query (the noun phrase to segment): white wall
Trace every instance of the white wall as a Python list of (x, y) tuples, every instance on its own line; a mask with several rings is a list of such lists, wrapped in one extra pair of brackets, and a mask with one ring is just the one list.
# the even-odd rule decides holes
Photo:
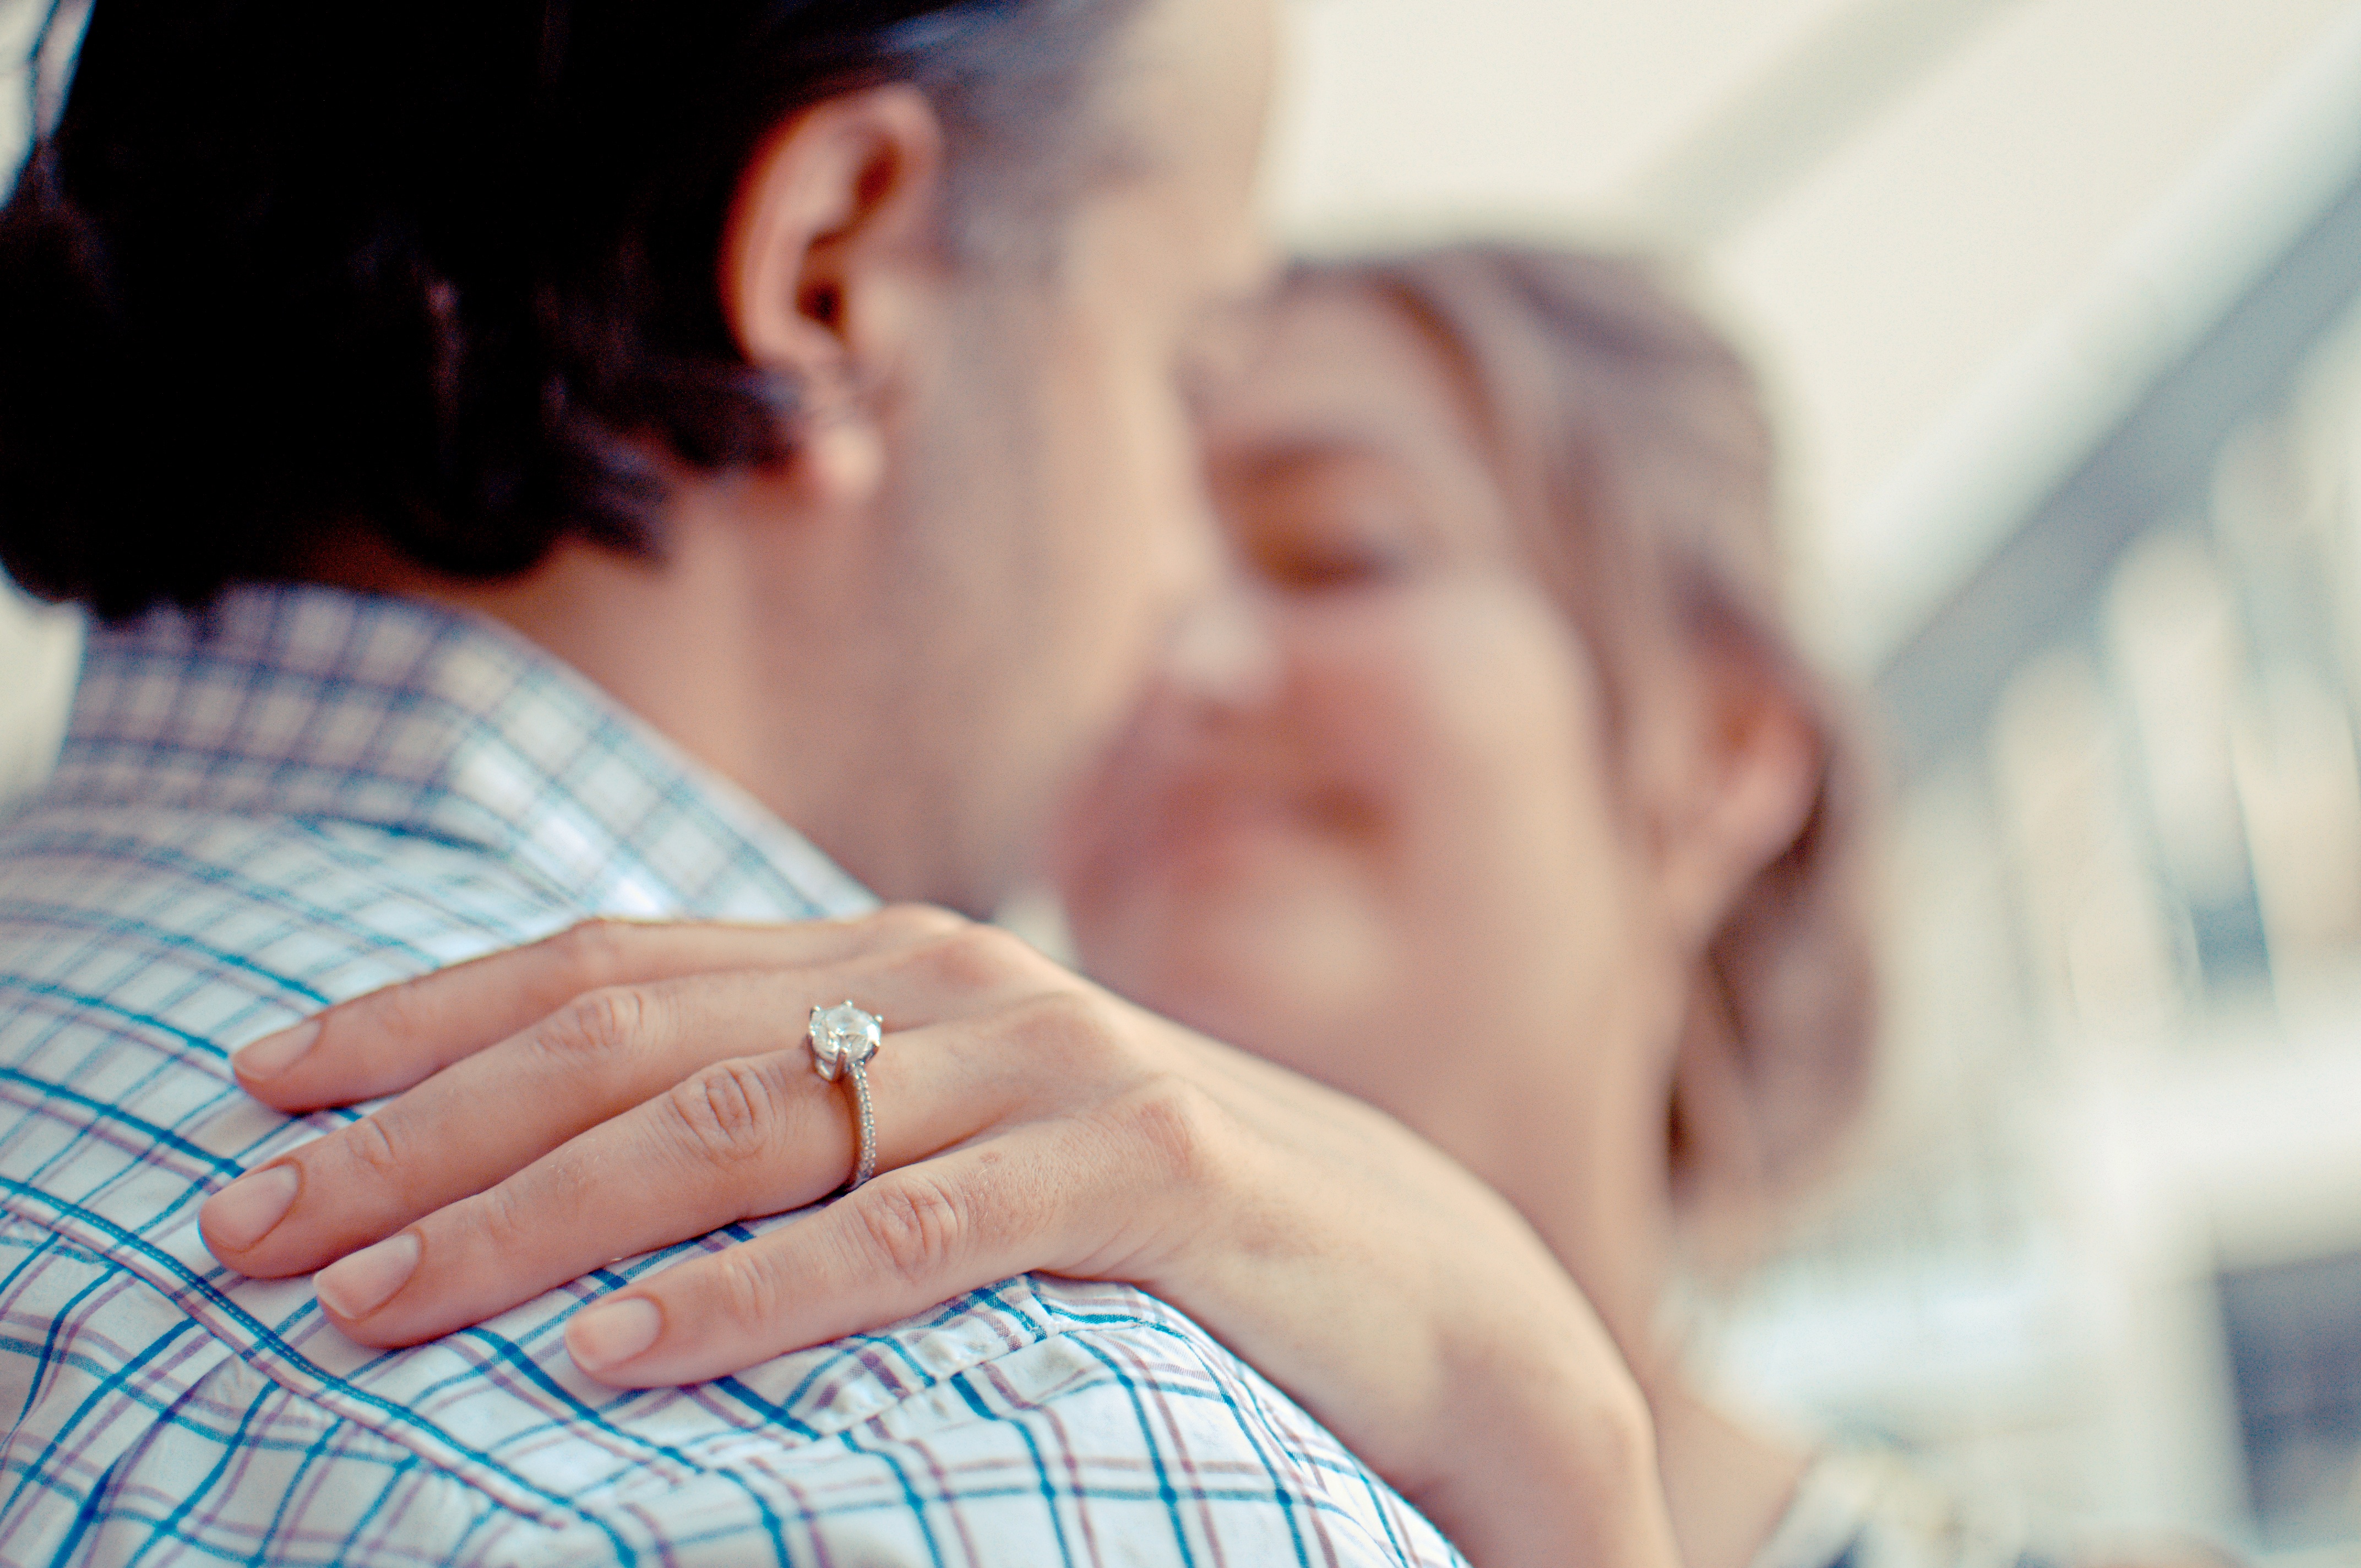
[[(1299, 0), (1300, 50), (1272, 183), (1273, 209), (1288, 232), (1316, 245), (1499, 225), (1543, 236), (1661, 242), (1700, 236), (1706, 281), (1785, 396), (1802, 564), (1843, 599), (1871, 553), (1847, 530), (1865, 500), (1991, 367), (2102, 269), (2111, 253), (2327, 34), (2354, 0), (1654, 0), (1647, 6), (1524, 0)], [(1752, 185), (1723, 214), (1697, 211), (1715, 159), (1752, 170)]]

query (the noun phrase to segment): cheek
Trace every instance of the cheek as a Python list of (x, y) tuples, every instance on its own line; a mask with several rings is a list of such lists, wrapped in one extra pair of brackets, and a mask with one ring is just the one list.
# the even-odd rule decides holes
[(1595, 678), (1583, 650), (1547, 599), (1518, 581), (1482, 579), (1404, 598), (1395, 612), (1334, 639), (1326, 661), (1307, 661), (1307, 685), (1342, 751), (1395, 820), (1394, 833), (1409, 862), (1478, 853), (1488, 864), (1505, 851), (1524, 861), (1545, 856), (1560, 865), (1577, 845), (1601, 845), (1615, 839), (1600, 746)]
[(1041, 515), (1032, 521), (1040, 543), (1014, 603), (1005, 607), (1042, 674), (1038, 700), (1062, 702), (1093, 740), (1115, 724), (1145, 682), (1149, 663), (1176, 617), (1213, 580), (1220, 561), (1219, 543), (1203, 504), (1191, 433), (1164, 363), (1138, 326), (1112, 310), (1085, 311), (1044, 350), (1054, 354), (1040, 428), (1040, 459), (1033, 488)]
[(1600, 730), (1596, 679), (1587, 654), (1552, 605), (1520, 586), (1471, 586), (1466, 592), (1436, 596), (1359, 661), (1358, 705), (1348, 699), (1341, 671), (1334, 695), (1340, 721), (1352, 727), (1338, 753), (1352, 758), (1383, 828), (1372, 840), (1368, 868), (1392, 936), (1391, 975), (1409, 987), (1460, 986), (1543, 1018), (1568, 1005), (1588, 1006), (1635, 960), (1644, 914), (1641, 858), (1611, 786)]
[(1112, 200), (1078, 221), (1060, 277), (1052, 341), (1041, 346), (1053, 356), (1051, 404), (1042, 436), (1054, 452), (1050, 502), (1066, 525), (1066, 615), (1090, 619), (1104, 637), (1118, 641), (1160, 631), (1180, 600), (1208, 579), (1221, 554), (1216, 529), (1205, 499), (1193, 426), (1177, 382), (1177, 326), (1191, 291), (1189, 271), (1143, 198)]
[(1138, 623), (1123, 607), (1142, 607), (1167, 616), (1186, 595), (1207, 585), (1223, 554), (1203, 487), (1193, 431), (1160, 345), (1134, 336), (1112, 344), (1095, 414), (1079, 410), (1078, 428), (1094, 416), (1100, 438), (1083, 456), (1092, 466), (1094, 534), (1093, 558), (1113, 620)]

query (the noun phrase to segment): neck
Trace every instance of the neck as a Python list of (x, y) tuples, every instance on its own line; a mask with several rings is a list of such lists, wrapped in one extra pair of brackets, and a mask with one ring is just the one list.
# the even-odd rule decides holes
[[(1662, 1270), (1642, 1267), (1619, 1279), (1601, 1277), (1595, 1283), (1572, 1260), (1593, 1252), (1560, 1247), (1559, 1255), (1590, 1295), (1648, 1399), (1655, 1428), (1658, 1467), (1668, 1515), (1685, 1568), (1748, 1568), (1787, 1509), (1807, 1458), (1803, 1449), (1739, 1420), (1697, 1392), (1683, 1365), (1684, 1356), (1658, 1328), (1657, 1302), (1662, 1293)], [(1616, 1288), (1636, 1283), (1644, 1288)]]
[(1787, 1509), (1807, 1458), (1801, 1451), (1743, 1425), (1695, 1394), (1682, 1379), (1675, 1378), (1650, 1388), (1661, 1473), (1671, 1521), (1685, 1568), (1747, 1568)]
[(572, 538), (559, 540), (543, 562), (515, 578), (468, 581), (423, 570), (366, 534), (310, 564), (310, 577), (348, 587), (416, 598), (500, 621), (599, 686), (689, 756), (741, 787), (883, 897), (949, 901), (938, 809), (922, 787), (933, 775), (895, 751), (906, 739), (874, 718), (895, 700), (884, 682), (895, 630), (879, 625), (875, 567), (860, 553), (864, 530), (836, 525), (768, 495), (760, 477), (681, 490), (668, 519), (661, 559), (642, 559)]
[[(1586, 1211), (1571, 1201), (1555, 1212), (1529, 1202), (1521, 1204), (1592, 1300), (1648, 1397), (1656, 1427), (1658, 1462), (1668, 1513), (1686, 1568), (1746, 1568), (1784, 1515), (1806, 1459), (1803, 1451), (1738, 1421), (1697, 1394), (1682, 1370), (1678, 1352), (1664, 1343), (1655, 1324), (1663, 1270), (1651, 1265), (1650, 1230), (1615, 1223), (1601, 1201)], [(1601, 1194), (1600, 1171), (1590, 1168), (1558, 1173), (1563, 1190)], [(1614, 1195), (1646, 1205), (1652, 1194), (1636, 1191)], [(1615, 1266), (1602, 1270), (1578, 1261), (1603, 1257)]]
[(518, 576), (494, 580), (459, 579), (419, 568), (368, 533), (354, 534), (313, 565), (312, 576), (337, 586), (413, 598), (499, 620), (591, 681), (693, 758), (743, 787), (789, 821), (797, 818), (796, 804), (763, 765), (760, 738), (775, 719), (778, 695), (766, 690), (745, 579), (708, 530), (684, 529), (674, 534), (662, 561), (639, 559), (571, 538), (561, 540), (540, 565)]
[(683, 750), (791, 820), (799, 813), (763, 757), (763, 739), (777, 717), (763, 707), (763, 664), (742, 588), (719, 550), (700, 550), (691, 538), (676, 540), (661, 566), (568, 539), (531, 574), (499, 583), (431, 583), (418, 594), (496, 619), (571, 665)]
[[(1626, 988), (1622, 1014), (1593, 1017), (1598, 1062), (1624, 1064), (1622, 1075), (1604, 1071), (1565, 1098), (1496, 1102), (1488, 1122), (1523, 1135), (1495, 1140), (1471, 1165), (1523, 1212), (1590, 1299), (1648, 1396), (1656, 1428), (1659, 1469), (1671, 1521), (1686, 1568), (1747, 1568), (1783, 1516), (1806, 1463), (1804, 1452), (1739, 1422), (1696, 1392), (1660, 1328), (1659, 1304), (1674, 1262), (1668, 1243), (1674, 1220), (1666, 1185), (1664, 1109), (1668, 1092), (1663, 1050), (1614, 1048), (1617, 1040), (1653, 1040), (1665, 1032), (1664, 1014)], [(1539, 1116), (1555, 1127), (1555, 1136), (1541, 1135), (1518, 1116)], [(1509, 1150), (1522, 1151), (1521, 1163), (1504, 1164)]]
[(764, 692), (763, 663), (743, 587), (719, 552), (697, 549), (693, 538), (677, 541), (660, 566), (572, 540), (560, 543), (544, 564), (524, 577), (498, 583), (435, 584), (420, 590), (424, 597), (497, 619), (580, 673), (697, 760), (741, 785), (783, 817), (795, 820), (797, 804), (763, 764), (761, 739), (776, 720), (777, 695)]

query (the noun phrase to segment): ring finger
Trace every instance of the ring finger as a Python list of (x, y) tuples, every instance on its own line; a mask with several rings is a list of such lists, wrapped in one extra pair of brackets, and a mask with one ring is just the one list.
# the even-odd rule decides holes
[[(809, 1051), (798, 1048), (717, 1062), (648, 1102), (587, 1130), (496, 1186), (430, 1213), (390, 1238), (324, 1270), (315, 1285), (322, 1305), (348, 1334), (367, 1344), (412, 1344), (478, 1321), (600, 1266), (738, 1222), (802, 1207), (842, 1185), (855, 1157), (851, 1119), (844, 1091), (817, 1076)], [(1011, 1075), (1005, 1022), (966, 1019), (893, 1035), (870, 1067), (879, 1109), (877, 1154), (881, 1169), (907, 1167), (977, 1135), (1008, 1114)]]
[[(253, 1277), (276, 1277), (313, 1270), (440, 1207), (493, 1186), (585, 1129), (670, 1090), (714, 1063), (796, 1049), (811, 1006), (852, 996), (884, 1015), (890, 1027), (907, 1033), (954, 1013), (1009, 1001), (1039, 982), (1014, 965), (994, 984), (969, 972), (977, 966), (947, 954), (939, 948), (874, 957), (806, 970), (715, 974), (651, 986), (613, 988), (579, 1000), (516, 1036), (447, 1068), (370, 1116), (252, 1172), (207, 1201), (200, 1218), (207, 1245), (222, 1261)], [(810, 1092), (829, 1088), (814, 1077)]]

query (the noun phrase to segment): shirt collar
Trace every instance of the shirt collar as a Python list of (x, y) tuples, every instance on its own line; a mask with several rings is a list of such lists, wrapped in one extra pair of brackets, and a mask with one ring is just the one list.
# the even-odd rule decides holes
[(409, 599), (364, 596), (313, 585), (235, 587), (203, 614), (164, 609), (91, 635), (66, 744), (45, 798), (241, 815), (269, 813), (366, 825), (474, 846), (586, 910), (607, 914), (770, 919), (854, 913), (874, 902), (849, 875), (728, 780), (696, 762), (573, 670), (501, 626)]

